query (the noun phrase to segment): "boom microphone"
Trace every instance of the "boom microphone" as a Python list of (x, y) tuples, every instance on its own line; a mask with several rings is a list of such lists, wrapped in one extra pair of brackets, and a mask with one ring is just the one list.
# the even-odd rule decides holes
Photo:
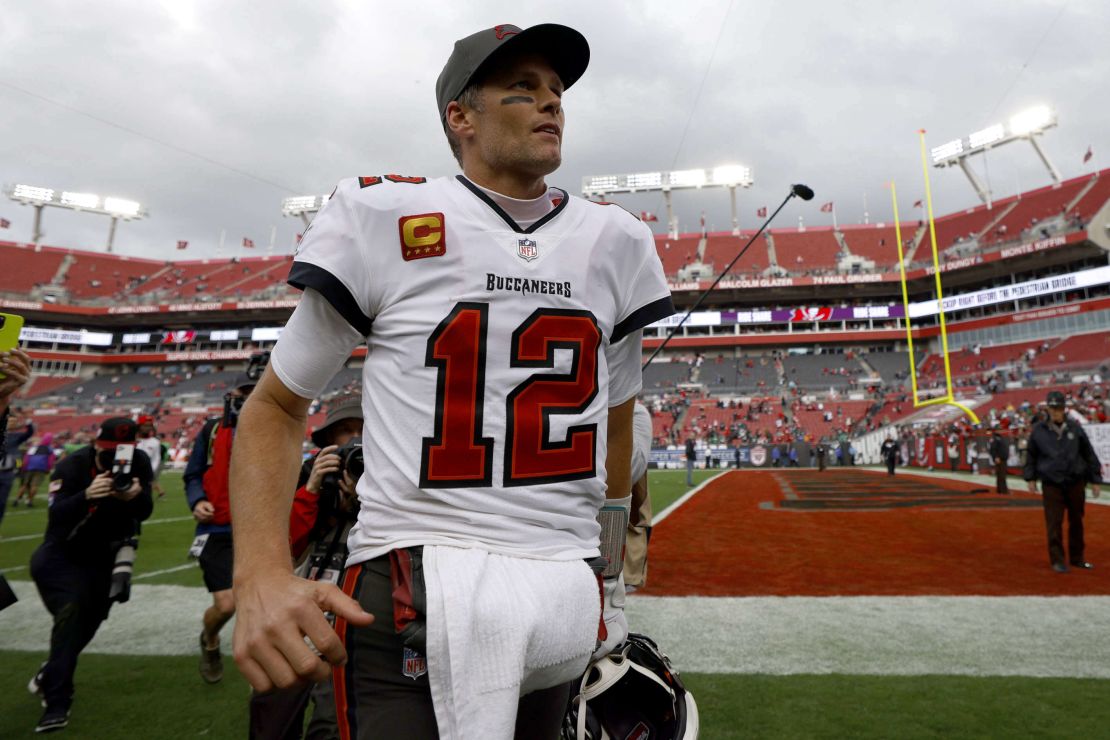
[(738, 253), (721, 272), (711, 285), (702, 294), (696, 302), (685, 314), (677, 325), (673, 327), (662, 343), (655, 349), (643, 365), (642, 370), (647, 368), (684, 324), (693, 312), (702, 304), (709, 294), (719, 283), (751, 245), (758, 238), (791, 198), (798, 197), (807, 201), (814, 197), (814, 191), (806, 185), (800, 184), (791, 185), (791, 191), (783, 201), (761, 226)]
[(808, 201), (813, 199), (814, 195), (814, 190), (803, 184), (795, 184), (791, 186), (792, 194), (797, 196), (803, 200)]

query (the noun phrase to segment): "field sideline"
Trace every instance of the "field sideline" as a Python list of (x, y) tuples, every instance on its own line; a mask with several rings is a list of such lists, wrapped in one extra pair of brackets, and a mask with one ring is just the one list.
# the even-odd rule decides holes
[[(1042, 597), (689, 597), (652, 595), (630, 596), (628, 610), (631, 627), (656, 637), (695, 690), (704, 715), (703, 737), (790, 737), (851, 736), (1093, 735), (1110, 723), (1110, 714), (1099, 697), (1110, 677), (1110, 651), (1098, 626), (1110, 605), (1110, 596)], [(193, 530), (183, 502), (179, 475), (163, 480), (168, 492), (145, 527), (136, 568), (136, 588), (132, 603), (116, 607), (82, 660), (71, 737), (240, 737), (244, 734), (246, 685), (233, 670), (219, 687), (201, 684), (192, 654), (201, 609), (207, 601), (197, 569), (183, 558)], [(0, 568), (12, 582), (22, 601), (0, 615), (0, 738), (30, 732), (39, 709), (23, 687), (45, 652), (49, 621), (24, 568), (44, 526), (44, 509), (8, 511), (0, 531)], [(683, 471), (652, 471), (653, 510), (660, 512), (687, 492)], [(149, 718), (127, 716), (138, 693), (164, 716), (155, 732)], [(699, 471), (699, 482), (713, 476)], [(110, 685), (97, 678), (111, 674)]]

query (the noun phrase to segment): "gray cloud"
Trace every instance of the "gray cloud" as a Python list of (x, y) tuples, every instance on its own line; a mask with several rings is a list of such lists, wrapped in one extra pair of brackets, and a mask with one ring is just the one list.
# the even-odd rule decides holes
[[(577, 192), (582, 175), (741, 163), (754, 167), (757, 185), (739, 196), (742, 225), (754, 226), (756, 207), (777, 205), (793, 181), (807, 182), (819, 193), (812, 204), (791, 204), (775, 226), (828, 223), (818, 205), (833, 199), (841, 223), (862, 221), (865, 194), (872, 220), (889, 220), (889, 196), (882, 183), (894, 178), (905, 209), (924, 192), (916, 129), (926, 127), (931, 145), (955, 138), (1038, 102), (1056, 106), (1062, 125), (1046, 134), (1043, 144), (1067, 178), (1083, 173), (1082, 154), (1093, 145), (1096, 163), (1107, 161), (1110, 115), (1103, 100), (1110, 61), (1099, 36), (1110, 20), (1107, 4), (1070, 2), (1046, 36), (1061, 4), (1021, 1), (958, 2), (734, 3), (715, 1), (623, 3), (569, 2), (540, 10), (498, 0), (474, 9), (455, 3), (246, 3), (188, 2), (80, 4), (43, 0), (8, 7), (0, 34), (0, 80), (278, 184), (259, 182), (0, 85), (0, 179), (133, 197), (149, 205), (151, 218), (120, 228), (118, 251), (159, 258), (212, 256), (221, 230), (227, 232), (226, 254), (237, 253), (242, 236), (264, 246), (277, 226), (277, 251), (289, 252), (299, 224), (280, 215), (279, 200), (289, 194), (327, 192), (340, 177), (393, 171), (434, 176), (456, 171), (434, 113), (434, 81), (455, 37), (497, 23), (558, 21), (580, 28), (593, 44), (592, 68), (569, 96), (564, 167), (549, 180)], [(1050, 182), (1029, 147), (1014, 145), (990, 153), (988, 174), (998, 197)], [(47, 244), (100, 248), (106, 238), (107, 220), (52, 210), (46, 218)], [(728, 228), (727, 192), (676, 193), (675, 204), (684, 228), (694, 228), (703, 209), (712, 228)], [(938, 214), (973, 205), (976, 199), (957, 170), (930, 171)], [(29, 240), (31, 210), (4, 201), (0, 214), (14, 223), (3, 238)], [(662, 210), (658, 194), (618, 197), (631, 210)], [(188, 253), (173, 251), (176, 239), (190, 240)], [(719, 30), (722, 39), (706, 75)]]

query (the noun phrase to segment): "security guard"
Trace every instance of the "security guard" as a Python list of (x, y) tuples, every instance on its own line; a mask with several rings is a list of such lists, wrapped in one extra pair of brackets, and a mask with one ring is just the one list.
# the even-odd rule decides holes
[(35, 732), (55, 731), (66, 727), (74, 692), (73, 679), (79, 655), (108, 615), (112, 600), (126, 601), (128, 593), (114, 594), (113, 569), (117, 564), (117, 552), (137, 534), (139, 523), (150, 516), (153, 506), (151, 496), (152, 472), (148, 458), (141, 450), (133, 449), (130, 472), (112, 475), (118, 447), (135, 443), (137, 425), (131, 419), (119, 417), (104, 420), (94, 444), (83, 447), (64, 458), (54, 469), (49, 488), (48, 522), (44, 540), (31, 558), (31, 573), (45, 606), (54, 617), (49, 658), (27, 687), (42, 698), (45, 710)]
[(1100, 496), (1101, 464), (1082, 426), (1066, 416), (1064, 395), (1059, 391), (1050, 391), (1046, 400), (1049, 418), (1036, 424), (1030, 434), (1023, 476), (1029, 483), (1030, 492), (1036, 493), (1036, 480), (1041, 480), (1050, 561), (1054, 570), (1060, 574), (1068, 571), (1063, 545), (1062, 528), (1065, 511), (1069, 519), (1068, 554), (1072, 566), (1088, 570), (1093, 566), (1084, 559), (1084, 535), (1083, 522), (1086, 483), (1092, 483), (1092, 497)]

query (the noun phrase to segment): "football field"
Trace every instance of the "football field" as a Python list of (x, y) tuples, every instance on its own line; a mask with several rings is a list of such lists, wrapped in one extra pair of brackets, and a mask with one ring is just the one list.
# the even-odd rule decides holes
[[(1039, 500), (1029, 495), (997, 496), (965, 483), (854, 470), (730, 472), (713, 479), (666, 516), (652, 535), (648, 588), (629, 598), (629, 624), (655, 638), (672, 659), (700, 703), (704, 737), (808, 737), (1099, 736), (1110, 721), (1104, 698), (1110, 675), (1110, 647), (1101, 634), (1110, 605), (1110, 573), (1100, 570), (1056, 576), (1047, 568)], [(243, 737), (248, 689), (227, 658), (228, 673), (221, 685), (207, 686), (197, 676), (194, 653), (201, 613), (208, 600), (197, 569), (185, 556), (193, 530), (177, 475), (163, 478), (167, 492), (144, 527), (131, 603), (118, 605), (80, 661), (70, 737)], [(42, 499), (37, 509), (10, 509), (0, 528), (0, 566), (21, 599), (0, 615), (0, 738), (28, 735), (42, 710), (23, 687), (45, 655), (50, 623), (25, 568), (46, 524)], [(1089, 560), (1107, 564), (1110, 507), (1088, 507)], [(653, 471), (651, 477), (653, 505), (657, 514), (687, 492), (682, 471)]]

